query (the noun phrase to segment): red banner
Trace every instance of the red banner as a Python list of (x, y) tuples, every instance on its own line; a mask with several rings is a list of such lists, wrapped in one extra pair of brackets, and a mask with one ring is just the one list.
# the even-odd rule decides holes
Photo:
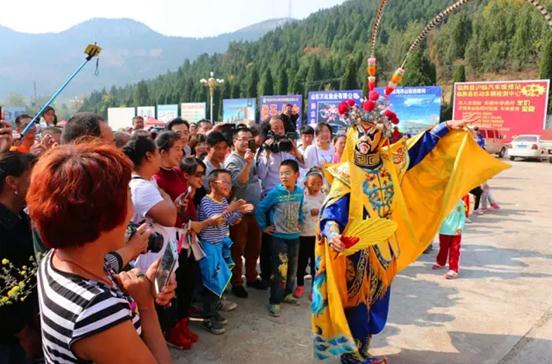
[(530, 80), (524, 81), (469, 82), (456, 83), (454, 89), (454, 100), (453, 115), (454, 119), (460, 119), (471, 114), (476, 114), (480, 116), (481, 121), (476, 125), (482, 128), (498, 130), (505, 136), (505, 141), (511, 141), (512, 137), (521, 134), (542, 134), (545, 127), (549, 85), (550, 80)]

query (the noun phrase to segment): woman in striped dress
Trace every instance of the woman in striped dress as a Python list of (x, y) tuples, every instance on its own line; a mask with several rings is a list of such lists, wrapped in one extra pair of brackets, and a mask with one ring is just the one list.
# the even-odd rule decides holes
[[(152, 284), (159, 263), (155, 264), (144, 274), (135, 269), (115, 274), (107, 269), (104, 263), (106, 253), (117, 250), (124, 245), (126, 227), (133, 214), (128, 186), (131, 176), (132, 164), (124, 154), (112, 146), (91, 143), (61, 146), (52, 150), (40, 159), (33, 171), (28, 196), (29, 213), (45, 244), (51, 249), (41, 261), (38, 276), (39, 306), (40, 306), (44, 356), (47, 363), (170, 363), (171, 359), (162, 335), (153, 302), (166, 303), (174, 296), (175, 283), (171, 283), (158, 297), (154, 296)], [(140, 229), (137, 233), (147, 240), (148, 232)]]

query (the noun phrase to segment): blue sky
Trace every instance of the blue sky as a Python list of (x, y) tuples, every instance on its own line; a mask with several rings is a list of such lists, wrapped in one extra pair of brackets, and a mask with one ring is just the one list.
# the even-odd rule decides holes
[[(0, 24), (18, 31), (31, 33), (60, 32), (91, 18), (131, 18), (144, 23), (154, 30), (166, 35), (200, 37), (216, 35), (233, 31), (264, 20), (288, 16), (289, 0), (159, 0), (155, 1), (137, 0), (96, 0), (92, 1), (72, 0), (50, 0), (44, 1), (28, 0), (4, 1), (0, 13)], [(293, 18), (301, 19), (318, 10), (343, 3), (346, 0), (291, 0)]]

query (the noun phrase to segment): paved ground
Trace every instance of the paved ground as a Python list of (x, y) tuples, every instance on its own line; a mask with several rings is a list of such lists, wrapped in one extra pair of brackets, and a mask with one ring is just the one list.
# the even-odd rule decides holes
[[(392, 364), (463, 363), (552, 363), (552, 220), (552, 164), (532, 162), (512, 162), (513, 166), (492, 181), (493, 192), (503, 208), (490, 214), (475, 218), (464, 234), (461, 264), (461, 279), (449, 281), (430, 269), (436, 253), (422, 256), (419, 261), (398, 275), (393, 286), (391, 309), (387, 326), (383, 333), (374, 339), (374, 353), (387, 355)], [(280, 319), (270, 318), (266, 312), (267, 293), (254, 291), (247, 300), (235, 299), (241, 304), (235, 312), (226, 315), (230, 321), (226, 335), (216, 337), (196, 327), (201, 339), (192, 350), (185, 352), (173, 351), (175, 363), (189, 364), (200, 363), (249, 363), (278, 364), (313, 363), (310, 336), (309, 301), (304, 301), (300, 307), (285, 306)]]

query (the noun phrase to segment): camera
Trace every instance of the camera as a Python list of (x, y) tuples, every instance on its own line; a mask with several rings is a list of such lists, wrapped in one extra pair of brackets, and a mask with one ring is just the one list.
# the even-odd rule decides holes
[[(156, 232), (152, 232), (148, 239), (148, 244), (147, 249), (149, 252), (156, 253), (160, 252), (163, 247), (164, 242), (164, 238), (161, 234)], [(135, 234), (137, 230), (140, 225), (132, 222), (130, 222), (127, 227), (127, 240), (131, 239), (134, 234)]]
[(299, 135), (295, 132), (289, 132), (284, 135), (285, 136), (275, 135), (272, 131), (268, 131), (267, 135), (268, 139), (266, 140), (272, 140), (272, 143), (268, 144), (265, 143), (265, 147), (272, 152), (276, 153), (281, 152), (291, 152), (293, 149), (293, 140), (298, 139)]

